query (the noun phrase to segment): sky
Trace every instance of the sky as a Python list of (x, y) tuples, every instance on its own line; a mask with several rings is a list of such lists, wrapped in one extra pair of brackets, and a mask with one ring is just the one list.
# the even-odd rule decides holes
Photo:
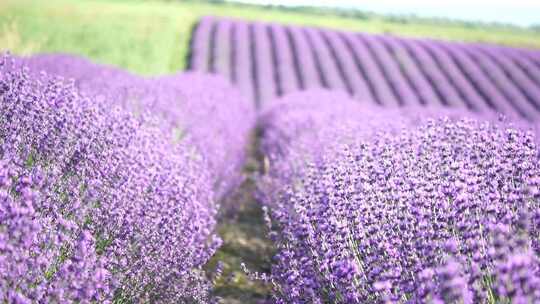
[(413, 14), (423, 17), (445, 17), (455, 19), (472, 21), (508, 23), (521, 26), (527, 26), (535, 24), (540, 24), (540, 0), (239, 0), (234, 1), (241, 2), (267, 4), (319, 6), (344, 7), (352, 7), (362, 10), (385, 14)]

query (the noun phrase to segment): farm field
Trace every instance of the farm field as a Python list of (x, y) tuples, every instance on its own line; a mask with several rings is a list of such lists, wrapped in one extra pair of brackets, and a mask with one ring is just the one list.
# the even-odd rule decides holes
[(321, 30), (309, 27), (285, 26), (260, 22), (247, 22), (207, 17), (198, 24), (191, 44), (190, 69), (202, 72), (219, 74), (237, 85), (245, 96), (261, 108), (278, 97), (302, 90), (317, 88), (343, 91), (361, 102), (388, 107), (425, 106), (441, 106), (466, 109), (477, 112), (499, 112), (511, 117), (517, 117), (535, 121), (540, 110), (540, 53), (524, 49), (496, 46), (439, 41), (431, 39), (417, 39), (343, 31)]
[(250, 6), (187, 1), (83, 0), (21, 1), (7, 0), (0, 2), (0, 292), (0, 303), (160, 303), (281, 304), (446, 303), (453, 304), (540, 303), (540, 49), (537, 32), (512, 27), (412, 22), (372, 15), (359, 19)]
[(424, 23), (403, 24), (376, 17), (366, 20), (354, 19), (331, 16), (322, 16), (233, 5), (213, 5), (196, 1), (180, 2), (172, 1), (106, 0), (84, 0), (80, 1), (58, 0), (43, 1), (35, 0), (2, 0), (0, 4), (0, 47), (9, 49), (16, 53), (25, 54), (44, 52), (65, 52), (81, 55), (101, 63), (110, 64), (124, 68), (130, 71), (146, 75), (154, 75), (174, 72), (185, 67), (185, 59), (192, 27), (201, 16), (210, 15), (235, 17), (249, 20), (270, 21), (288, 24), (307, 25), (374, 33), (390, 33), (413, 37), (428, 37), (449, 40), (496, 43), (513, 46), (540, 48), (539, 34), (530, 30), (509, 29), (493, 27), (477, 28), (468, 28), (462, 25), (447, 25)]

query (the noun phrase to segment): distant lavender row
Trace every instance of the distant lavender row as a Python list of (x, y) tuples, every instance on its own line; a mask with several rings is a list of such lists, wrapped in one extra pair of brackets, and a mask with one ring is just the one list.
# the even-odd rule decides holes
[(309, 88), (326, 88), (342, 90), (364, 102), (388, 106), (409, 105), (441, 105), (466, 108), (479, 112), (494, 110), (513, 117), (523, 117), (529, 120), (538, 120), (540, 109), (540, 64), (536, 58), (540, 52), (477, 44), (454, 43), (422, 39), (408, 39), (385, 35), (372, 35), (275, 24), (251, 23), (214, 17), (204, 17), (194, 31), (191, 61), (187, 64), (192, 70), (222, 74), (238, 85), (246, 96), (257, 104), (262, 104), (288, 93)]
[[(0, 66), (0, 194), (0, 301), (14, 303), (110, 302), (114, 299), (138, 302), (209, 303), (211, 286), (202, 268), (222, 242), (215, 233), (216, 193), (228, 190), (239, 177), (238, 172), (250, 126), (250, 112), (236, 91), (217, 78), (198, 75), (181, 75), (152, 79), (143, 79), (109, 68), (96, 66), (81, 59), (62, 56), (40, 56), (25, 60), (3, 57)], [(42, 69), (74, 78), (74, 82), (48, 74), (38, 73)], [(245, 122), (237, 119), (240, 111), (246, 116)], [(31, 69), (20, 67), (29, 64)]]
[(187, 73), (147, 78), (134, 75), (120, 69), (95, 64), (86, 59), (68, 55), (37, 55), (25, 59), (21, 62), (33, 69), (73, 79), (77, 88), (82, 93), (93, 98), (99, 98), (112, 105), (117, 105), (135, 114), (151, 114), (158, 117), (155, 123), (173, 135), (172, 141), (190, 141), (198, 150), (209, 165), (216, 192), (220, 198), (234, 189), (241, 179), (240, 173), (249, 139), (249, 134), (255, 118), (253, 105), (236, 90), (231, 89), (229, 83), (218, 76), (204, 75), (197, 73)]
[(491, 117), (482, 118), (460, 111), (410, 109), (381, 111), (377, 107), (362, 105), (340, 94), (317, 91), (291, 94), (263, 113), (261, 123), (263, 134), (260, 151), (267, 157), (266, 174), (259, 179), (260, 198), (271, 211), (268, 221), (271, 231), (270, 235), (277, 247), (271, 277), (262, 277), (273, 282), (275, 299), (280, 303), (533, 303), (540, 301), (540, 167), (535, 133), (523, 130), (524, 126)]

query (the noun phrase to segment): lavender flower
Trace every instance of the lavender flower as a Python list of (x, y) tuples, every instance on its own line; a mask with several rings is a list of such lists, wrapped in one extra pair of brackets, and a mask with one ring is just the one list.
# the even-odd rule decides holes
[(188, 141), (197, 149), (213, 173), (212, 177), (216, 193), (220, 199), (236, 188), (242, 180), (241, 169), (245, 159), (245, 151), (249, 141), (249, 135), (255, 119), (254, 108), (238, 91), (231, 88), (230, 84), (219, 77), (194, 73), (186, 73), (147, 78), (137, 76), (116, 68), (95, 64), (83, 58), (69, 55), (40, 55), (24, 58), (21, 62), (36, 71), (44, 71), (73, 80), (76, 88), (84, 95), (120, 107), (134, 114), (157, 117), (150, 122), (160, 127), (172, 138), (173, 142)]
[(532, 302), (540, 301), (538, 229), (535, 218), (539, 205), (537, 193), (540, 170), (535, 133), (523, 129), (528, 125), (498, 119), (493, 116), (480, 117), (459, 111), (409, 109), (384, 111), (379, 108), (361, 105), (338, 94), (314, 91), (290, 95), (262, 115), (263, 138), (261, 148), (269, 163), (269, 172), (259, 179), (260, 198), (271, 210), (278, 251), (272, 271), (276, 300), (289, 303), (322, 302), (345, 303), (403, 303), (407, 302), (462, 303), (496, 302), (500, 300)]
[[(2, 259), (0, 263), (7, 276), (1, 278), (0, 301), (78, 302), (123, 300), (141, 302), (209, 302), (211, 285), (202, 268), (222, 242), (214, 231), (219, 197), (234, 188), (241, 175), (236, 171), (243, 160), (243, 143), (247, 141), (250, 118), (240, 122), (233, 116), (244, 107), (238, 93), (218, 78), (195, 75), (182, 75), (152, 79), (138, 78), (110, 68), (100, 67), (72, 57), (46, 56), (23, 60), (3, 57), (0, 72), (0, 155), (10, 170), (4, 183), (13, 178), (21, 182), (5, 186), (0, 225)], [(42, 69), (75, 78), (71, 80), (38, 72)], [(32, 200), (23, 195), (30, 188), (37, 194)], [(236, 100), (238, 104), (214, 104), (230, 98)], [(235, 142), (235, 146), (227, 146), (227, 139)], [(213, 86), (215, 90), (206, 90), (205, 84)], [(184, 82), (184, 87), (177, 87), (177, 81)], [(25, 68), (25, 63), (36, 69)], [(183, 136), (177, 136), (180, 128)]]

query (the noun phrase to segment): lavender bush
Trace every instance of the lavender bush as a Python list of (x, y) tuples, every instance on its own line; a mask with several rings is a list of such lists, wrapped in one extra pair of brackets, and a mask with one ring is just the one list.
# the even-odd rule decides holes
[(44, 71), (67, 78), (73, 79), (76, 87), (82, 94), (117, 105), (135, 114), (150, 114), (158, 119), (154, 123), (171, 135), (173, 141), (191, 141), (192, 145), (198, 149), (211, 171), (215, 190), (219, 198), (233, 190), (241, 181), (241, 168), (245, 159), (245, 149), (249, 140), (249, 133), (253, 125), (255, 117), (253, 107), (238, 91), (231, 88), (230, 84), (220, 77), (193, 73), (183, 73), (147, 78), (134, 75), (117, 68), (99, 65), (83, 58), (69, 55), (38, 55), (23, 59), (23, 63), (37, 71)]
[(261, 126), (264, 130), (261, 149), (267, 158), (267, 173), (259, 182), (261, 199), (271, 210), (271, 236), (278, 249), (270, 277), (264, 278), (273, 283), (276, 302), (281, 303), (531, 303), (540, 301), (539, 227), (540, 169), (535, 134), (517, 125), (490, 117), (486, 120), (458, 111), (448, 112), (411, 110), (383, 112), (378, 108), (363, 106), (331, 93), (314, 92), (289, 96), (262, 116)]
[[(1, 276), (0, 301), (15, 302), (103, 302), (118, 301), (139, 302), (206, 303), (212, 300), (209, 295), (211, 285), (202, 269), (221, 242), (214, 232), (218, 194), (230, 189), (239, 175), (231, 174), (243, 160), (242, 147), (229, 147), (227, 139), (239, 145), (248, 139), (249, 110), (245, 122), (234, 117), (243, 106), (241, 97), (225, 83), (216, 78), (197, 75), (179, 75), (150, 80), (136, 77), (112, 69), (99, 67), (79, 59), (59, 56), (45, 56), (22, 61), (3, 57), (0, 69), (0, 152), (2, 159), (2, 205), (0, 209), (0, 264)], [(37, 72), (43, 68), (76, 79), (72, 80)], [(232, 99), (236, 102), (222, 105), (213, 103)], [(225, 138), (232, 130), (245, 132)], [(35, 71), (20, 67), (28, 63)], [(183, 125), (174, 120), (182, 118)], [(208, 91), (206, 85), (214, 86)]]
[(57, 209), (46, 196), (48, 181), (44, 173), (34, 169), (31, 175), (22, 175), (19, 169), (12, 160), (2, 159), (0, 163), (0, 254), (0, 301), (7, 303), (31, 303), (36, 300), (49, 303), (68, 302), (84, 302), (95, 301), (104, 302), (111, 297), (111, 282), (110, 273), (105, 269), (106, 257), (97, 255), (95, 247), (95, 239), (87, 229), (77, 226), (74, 220), (60, 213), (50, 212), (42, 215), (43, 209)]

